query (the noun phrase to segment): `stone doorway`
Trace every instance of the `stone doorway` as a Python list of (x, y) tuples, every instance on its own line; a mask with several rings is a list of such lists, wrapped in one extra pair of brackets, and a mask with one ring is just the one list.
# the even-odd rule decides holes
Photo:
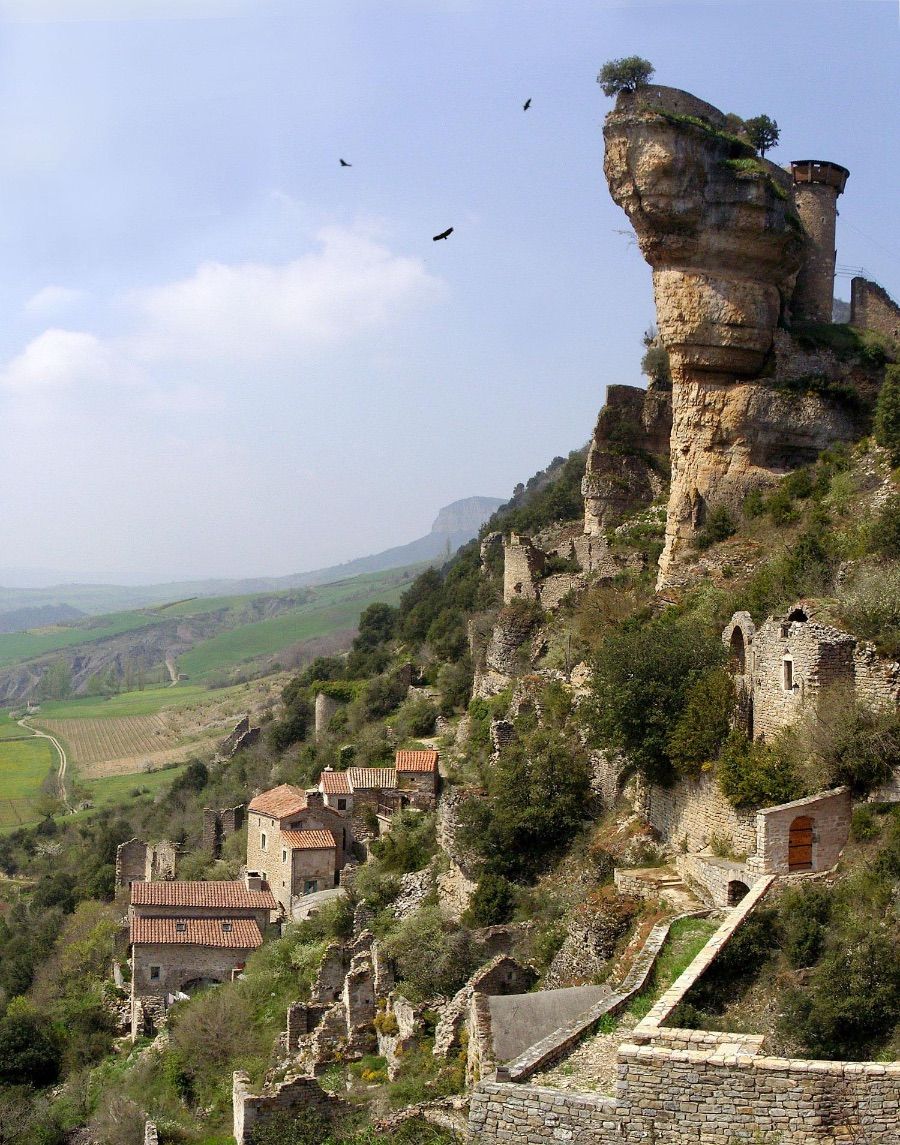
[(813, 819), (808, 816), (799, 816), (793, 820), (789, 829), (788, 852), (788, 864), (789, 872), (809, 871), (813, 869)]
[(749, 891), (749, 887), (740, 880), (731, 880), (727, 886), (727, 905), (731, 907), (736, 906), (746, 895)]

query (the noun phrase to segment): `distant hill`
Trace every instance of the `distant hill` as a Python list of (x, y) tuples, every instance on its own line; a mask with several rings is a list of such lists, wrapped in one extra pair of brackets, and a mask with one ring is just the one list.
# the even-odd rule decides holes
[(84, 612), (65, 603), (18, 608), (0, 612), (0, 633), (13, 633), (46, 626), (69, 623), (85, 616)]
[[(49, 586), (36, 575), (27, 582), (35, 587), (17, 588), (0, 587), (0, 620), (4, 614), (22, 609), (67, 606), (81, 613), (95, 616), (193, 597), (228, 596), (276, 592), (325, 584), (369, 573), (397, 569), (451, 555), (460, 546), (476, 536), (480, 527), (504, 501), (500, 498), (470, 497), (455, 502), (440, 509), (429, 534), (409, 543), (337, 565), (280, 577), (223, 578), (133, 586), (69, 583)], [(5, 574), (14, 574), (15, 570), (0, 570), (0, 586)], [(59, 621), (44, 619), (37, 622), (45, 624)], [(18, 630), (0, 626), (0, 632)], [(33, 621), (21, 627), (34, 627)]]

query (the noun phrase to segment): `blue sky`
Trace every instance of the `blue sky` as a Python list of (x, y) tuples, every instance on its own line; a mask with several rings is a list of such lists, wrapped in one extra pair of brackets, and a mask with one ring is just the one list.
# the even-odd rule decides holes
[[(783, 134), (772, 159), (821, 158), (845, 164), (852, 173), (840, 205), (838, 256), (900, 296), (898, 7), (894, 0), (667, 3), (493, 0), (0, 0), (0, 504), (5, 524), (2, 566), (40, 566), (137, 581), (209, 575), (281, 574), (349, 558), (421, 535), (441, 505), (471, 494), (507, 495), (518, 480), (588, 439), (608, 383), (639, 383), (640, 335), (653, 319), (650, 275), (603, 180), (601, 124), (609, 105), (594, 80), (603, 61), (636, 52), (654, 61), (657, 81), (685, 88), (729, 112), (773, 115)], [(450, 241), (434, 244), (430, 236), (452, 224)]]

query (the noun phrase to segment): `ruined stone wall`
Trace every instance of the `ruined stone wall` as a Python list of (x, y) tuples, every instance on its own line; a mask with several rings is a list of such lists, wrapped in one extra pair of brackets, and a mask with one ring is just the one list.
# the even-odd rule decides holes
[(341, 706), (340, 702), (327, 694), (320, 692), (316, 695), (315, 706), (315, 738), (317, 743), (328, 733), (328, 726), (332, 718)]
[(503, 598), (505, 605), (517, 598), (536, 600), (538, 595), (536, 585), (543, 572), (544, 564), (544, 554), (532, 544), (530, 538), (512, 533), (508, 542), (504, 542), (504, 567)]
[(860, 276), (853, 278), (851, 282), (851, 311), (850, 324), (860, 328), (877, 332), (900, 344), (900, 308), (881, 286)]
[(246, 806), (242, 804), (229, 808), (203, 808), (202, 845), (204, 852), (212, 857), (217, 858), (221, 856), (222, 848), (226, 839), (243, 828), (246, 812)]
[(117, 888), (128, 887), (133, 882), (145, 881), (148, 850), (147, 844), (139, 839), (131, 839), (117, 847), (115, 867), (115, 884)]
[(722, 793), (714, 776), (703, 775), (696, 779), (680, 779), (668, 789), (655, 785), (644, 791), (644, 812), (647, 819), (664, 841), (679, 849), (686, 839), (688, 851), (702, 850), (709, 845), (713, 836), (730, 841), (734, 852), (752, 854), (756, 847), (756, 824), (754, 812), (737, 810), (730, 805)]
[(836, 864), (848, 839), (852, 812), (851, 789), (844, 787), (833, 791), (762, 810), (757, 812), (757, 852), (748, 865), (752, 870), (783, 875), (789, 872), (788, 851), (790, 827), (796, 818), (803, 816), (813, 819), (812, 869), (817, 871), (830, 869)]
[(324, 1126), (343, 1113), (350, 1111), (350, 1107), (339, 1099), (325, 1092), (313, 1077), (299, 1077), (281, 1084), (270, 1091), (259, 1095), (251, 1093), (249, 1075), (243, 1071), (236, 1071), (233, 1076), (233, 1135), (237, 1145), (245, 1145), (251, 1130), (281, 1111), (296, 1113), (303, 1109), (312, 1109), (320, 1114)]

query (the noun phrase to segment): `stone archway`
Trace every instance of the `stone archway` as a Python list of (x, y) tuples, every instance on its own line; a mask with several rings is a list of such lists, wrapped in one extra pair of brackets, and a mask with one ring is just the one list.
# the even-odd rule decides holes
[(747, 884), (740, 880), (730, 880), (727, 885), (727, 905), (732, 907), (737, 905), (749, 892), (749, 888)]
[(798, 816), (792, 822), (789, 829), (788, 850), (788, 866), (789, 872), (809, 871), (813, 869), (813, 834), (814, 820), (809, 816)]
[(746, 651), (744, 634), (740, 627), (735, 626), (732, 632), (729, 645), (731, 668), (733, 672), (740, 675), (744, 675), (746, 670)]

